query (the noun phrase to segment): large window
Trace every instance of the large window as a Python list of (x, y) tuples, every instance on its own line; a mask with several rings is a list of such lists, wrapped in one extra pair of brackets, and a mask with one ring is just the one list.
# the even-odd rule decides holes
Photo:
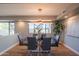
[(42, 24), (38, 23), (29, 23), (29, 33), (39, 33), (37, 32), (44, 33), (51, 33), (51, 23), (40, 23)]
[(15, 23), (8, 23), (10, 24), (9, 27), (9, 34), (12, 35), (14, 34), (15, 28)]
[(14, 34), (14, 23), (8, 22), (0, 22), (0, 35), (7, 36), (5, 35), (10, 35)]

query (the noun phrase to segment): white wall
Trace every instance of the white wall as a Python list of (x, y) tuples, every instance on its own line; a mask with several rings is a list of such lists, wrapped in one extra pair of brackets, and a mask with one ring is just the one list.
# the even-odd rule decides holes
[(74, 50), (79, 53), (79, 15), (77, 15), (72, 17), (71, 17), (65, 20), (65, 26), (66, 24), (65, 28), (65, 32), (64, 43)]
[(13, 35), (7, 36), (0, 36), (0, 54), (4, 53), (2, 52), (9, 48), (13, 45), (17, 43), (18, 43), (18, 41), (17, 34)]
[(24, 21), (18, 21), (16, 22), (15, 23), (15, 32), (20, 34), (23, 35), (28, 35), (28, 29), (29, 31), (28, 24), (28, 23)]

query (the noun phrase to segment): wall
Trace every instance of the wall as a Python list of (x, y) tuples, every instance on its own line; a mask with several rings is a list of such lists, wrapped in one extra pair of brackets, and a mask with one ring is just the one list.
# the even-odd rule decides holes
[(7, 36), (0, 36), (0, 54), (2, 54), (2, 52), (6, 50), (12, 46), (13, 45), (17, 43), (18, 41), (17, 34), (13, 35)]
[(18, 33), (22, 34), (23, 35), (28, 35), (28, 23), (24, 21), (18, 21), (16, 22), (15, 23), (15, 32)]
[(64, 21), (65, 25), (65, 32), (64, 43), (68, 46), (79, 54), (79, 15), (75, 15), (75, 16), (69, 18)]

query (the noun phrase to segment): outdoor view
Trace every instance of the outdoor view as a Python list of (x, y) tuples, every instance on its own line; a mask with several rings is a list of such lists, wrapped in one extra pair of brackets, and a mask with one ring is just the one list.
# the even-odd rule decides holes
[(7, 22), (5, 23), (0, 23), (0, 35), (4, 36), (9, 35), (15, 34), (14, 33), (14, 23), (11, 23)]
[(29, 33), (39, 33), (37, 32), (44, 33), (51, 33), (51, 23), (40, 23), (42, 24), (38, 23), (29, 23)]

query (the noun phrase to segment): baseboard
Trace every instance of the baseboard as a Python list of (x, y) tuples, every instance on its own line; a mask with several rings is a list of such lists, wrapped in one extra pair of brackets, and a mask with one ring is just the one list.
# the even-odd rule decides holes
[(67, 45), (66, 44), (62, 44), (73, 52), (77, 54), (78, 56), (79, 54), (79, 52), (78, 52)]
[(12, 45), (8, 48), (4, 50), (1, 52), (0, 51), (0, 55), (1, 55), (7, 51), (11, 49), (17, 45), (18, 43), (18, 42)]

